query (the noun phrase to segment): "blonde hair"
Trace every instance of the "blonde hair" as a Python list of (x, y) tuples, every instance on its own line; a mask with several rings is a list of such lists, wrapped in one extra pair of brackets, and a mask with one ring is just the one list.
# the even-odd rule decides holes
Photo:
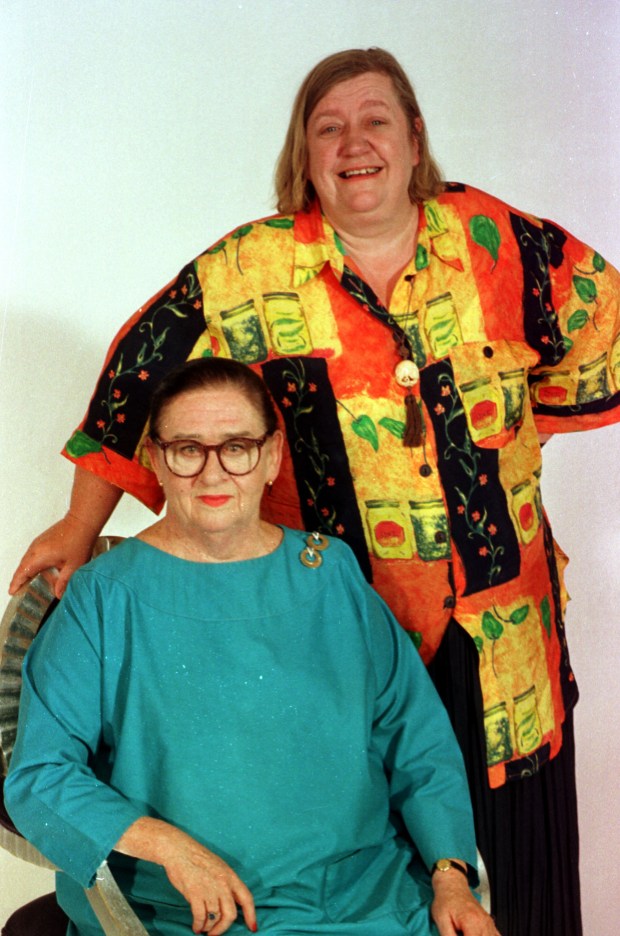
[(389, 77), (419, 148), (419, 163), (413, 170), (409, 186), (409, 196), (412, 203), (436, 196), (444, 187), (440, 171), (431, 154), (426, 132), (414, 91), (406, 74), (393, 55), (380, 48), (348, 50), (333, 54), (319, 62), (305, 78), (296, 96), (284, 145), (276, 164), (275, 183), (278, 211), (285, 214), (308, 209), (315, 195), (315, 189), (306, 174), (308, 156), (306, 130), (309, 117), (319, 102), (336, 84), (369, 72), (376, 72)]

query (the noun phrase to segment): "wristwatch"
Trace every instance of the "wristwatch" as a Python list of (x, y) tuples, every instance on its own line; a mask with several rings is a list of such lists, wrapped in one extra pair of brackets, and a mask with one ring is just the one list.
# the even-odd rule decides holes
[(447, 872), (452, 868), (459, 871), (467, 878), (468, 878), (467, 870), (460, 864), (450, 859), (443, 858), (436, 861), (432, 867), (431, 872), (431, 876), (437, 871), (443, 873)]

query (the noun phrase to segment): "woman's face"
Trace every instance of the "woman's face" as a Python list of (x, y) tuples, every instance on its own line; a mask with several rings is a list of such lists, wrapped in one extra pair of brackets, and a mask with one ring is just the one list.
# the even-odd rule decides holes
[[(238, 537), (240, 542), (247, 546), (247, 538), (260, 528), (260, 502), (267, 482), (275, 479), (279, 469), (282, 444), (282, 434), (278, 431), (265, 441), (257, 466), (250, 474), (233, 477), (223, 469), (215, 452), (209, 452), (205, 467), (199, 475), (188, 478), (178, 477), (167, 468), (162, 450), (149, 440), (148, 449), (152, 463), (167, 499), (166, 523), (173, 525), (175, 533), (196, 542), (203, 542), (206, 536)], [(261, 438), (265, 432), (263, 417), (241, 389), (231, 384), (218, 387), (188, 391), (170, 401), (162, 410), (158, 427), (158, 437), (164, 442), (181, 439), (213, 445), (235, 438)]]
[(400, 218), (411, 209), (408, 192), (412, 171), (419, 161), (418, 145), (397, 96), (390, 78), (384, 74), (369, 72), (337, 84), (322, 98), (310, 115), (306, 129), (308, 154), (307, 174), (319, 197), (323, 211), (336, 229), (345, 229), (360, 220), (387, 221)]

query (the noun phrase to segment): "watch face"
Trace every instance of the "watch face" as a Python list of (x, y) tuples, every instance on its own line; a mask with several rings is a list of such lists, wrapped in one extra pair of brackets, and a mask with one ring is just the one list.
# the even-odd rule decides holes
[(439, 859), (436, 863), (435, 868), (441, 872), (448, 871), (452, 866), (452, 862), (448, 859)]

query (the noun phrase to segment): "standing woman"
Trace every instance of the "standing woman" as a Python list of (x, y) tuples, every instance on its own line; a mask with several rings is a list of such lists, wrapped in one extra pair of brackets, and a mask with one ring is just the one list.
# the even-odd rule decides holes
[(101, 932), (83, 892), (106, 857), (148, 931), (161, 936), (252, 932), (337, 936), (497, 936), (495, 925), (468, 889), (468, 876), (476, 883), (473, 824), (462, 760), (448, 720), (416, 651), (385, 605), (365, 581), (349, 548), (336, 540), (284, 529), (260, 518), (260, 497), (277, 476), (283, 442), (275, 411), (260, 377), (244, 365), (228, 360), (205, 359), (191, 362), (169, 376), (154, 394), (147, 449), (168, 503), (164, 518), (75, 574), (61, 603), (27, 657), (17, 740), (6, 785), (6, 803), (20, 830), (65, 872), (57, 877), (58, 900), (69, 918), (68, 936), (95, 936)]
[(286, 437), (281, 474), (263, 508), (268, 519), (342, 537), (352, 548), (364, 573), (419, 647), (449, 712), (464, 755), (473, 800), (478, 844), (488, 870), (494, 912), (504, 936), (581, 936), (578, 844), (572, 714), (578, 696), (565, 636), (564, 556), (555, 543), (541, 501), (542, 443), (550, 434), (605, 426), (620, 419), (620, 275), (603, 257), (551, 222), (537, 219), (467, 185), (443, 182), (430, 156), (424, 123), (408, 78), (393, 57), (380, 49), (341, 52), (318, 63), (300, 87), (276, 175), (279, 215), (242, 225), (191, 263), (123, 328), (111, 349), (85, 419), (65, 449), (78, 468), (69, 515), (34, 542), (16, 575), (15, 586), (47, 564), (60, 567), (59, 593), (74, 569), (88, 557), (94, 540), (124, 490), (159, 510), (163, 496), (143, 454), (143, 440), (152, 384), (181, 360), (207, 354), (241, 359), (261, 371), (280, 410)]

